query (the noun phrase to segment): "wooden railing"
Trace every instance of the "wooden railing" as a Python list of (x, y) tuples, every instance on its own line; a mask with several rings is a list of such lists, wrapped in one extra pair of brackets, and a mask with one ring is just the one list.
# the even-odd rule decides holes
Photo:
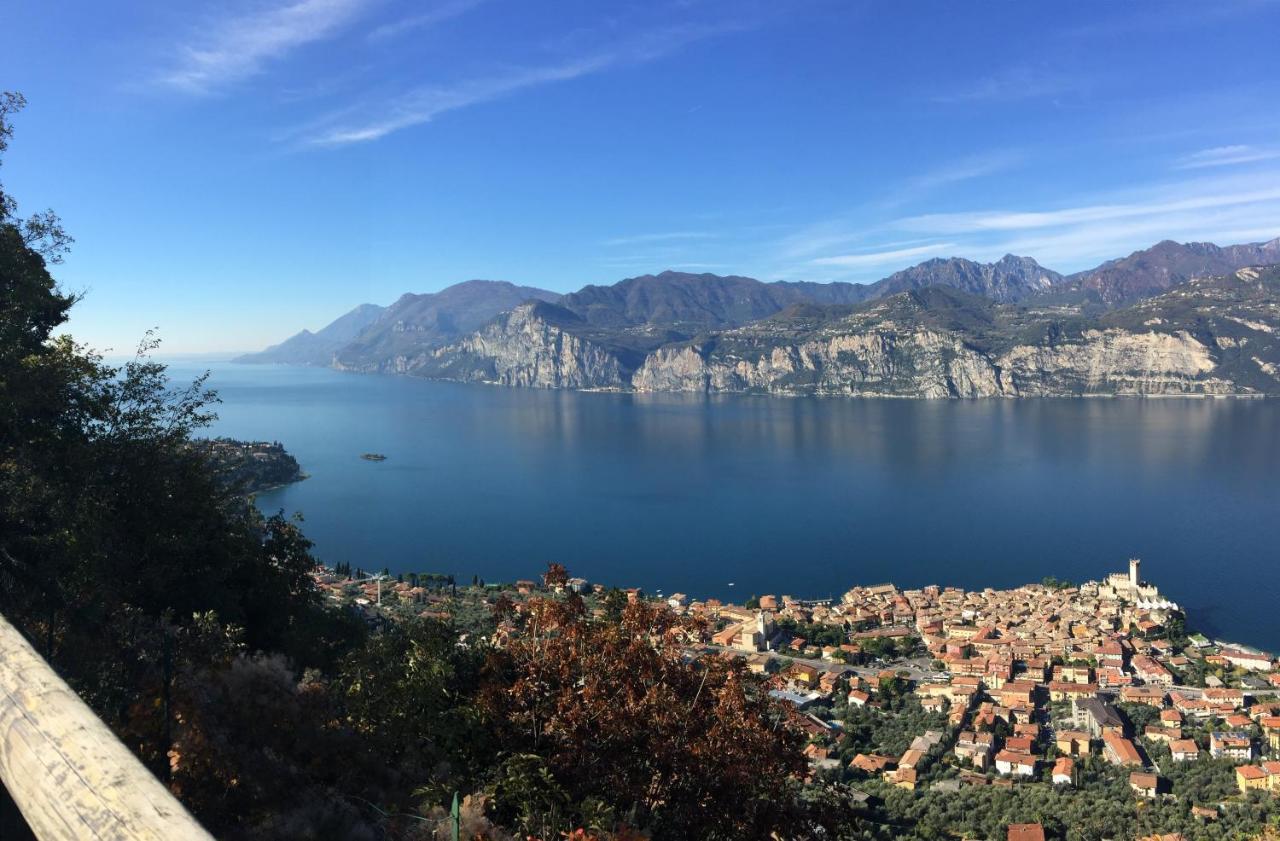
[(13, 626), (0, 616), (0, 779), (37, 841), (212, 841), (211, 837), (37, 653)]

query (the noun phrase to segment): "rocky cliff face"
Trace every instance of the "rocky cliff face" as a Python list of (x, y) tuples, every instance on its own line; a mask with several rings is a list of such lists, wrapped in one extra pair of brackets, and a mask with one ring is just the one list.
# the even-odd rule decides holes
[(1211, 376), (1215, 366), (1211, 349), (1185, 333), (1173, 335), (1151, 333), (1135, 335), (1119, 331), (1089, 331), (1082, 340), (1052, 345), (1018, 345), (998, 355), (971, 347), (961, 334), (931, 330), (878, 329), (865, 332), (841, 333), (775, 347), (754, 356), (704, 354), (691, 347), (662, 349), (650, 355), (631, 381), (637, 391), (754, 392), (791, 395), (814, 394), (967, 398), (1107, 394), (1212, 394), (1232, 392), (1232, 382)]
[(947, 290), (924, 290), (891, 297), (826, 321), (813, 312), (801, 312), (724, 333), (707, 342), (662, 348), (649, 355), (633, 376), (632, 387), (641, 391), (758, 392), (776, 394), (831, 394), (930, 397), (1276, 394), (1280, 386), (1280, 269), (1244, 269), (1225, 277), (1198, 280), (1132, 308), (1092, 320), (1070, 310), (1042, 311), (999, 305)]
[(627, 383), (619, 357), (609, 350), (567, 329), (570, 325), (579, 326), (581, 320), (561, 308), (538, 302), (530, 302), (519, 306), (456, 343), (398, 361), (397, 372), (437, 378), (525, 387), (582, 389), (623, 388)]
[(984, 264), (961, 258), (936, 258), (898, 272), (869, 286), (869, 297), (881, 297), (931, 286), (949, 286), (971, 294), (982, 295), (1000, 302), (1018, 301), (1045, 291), (1063, 280), (1062, 275), (1039, 265), (1034, 259), (1007, 254), (998, 262)]
[(797, 343), (777, 345), (756, 355), (712, 354), (705, 357), (694, 348), (662, 349), (650, 355), (632, 379), (637, 391), (753, 392), (779, 394), (907, 395), (924, 397), (993, 396), (1001, 392), (998, 374), (989, 362), (951, 335), (925, 330), (906, 332), (879, 330), (862, 333), (834, 334)]
[(1280, 394), (1280, 269), (1244, 269), (1224, 277), (1193, 280), (1165, 294), (1098, 317), (1077, 308), (1001, 304), (945, 286), (913, 290), (855, 306), (795, 305), (770, 318), (676, 342), (646, 327), (604, 327), (571, 310), (543, 302), (528, 302), (447, 346), (395, 357), (389, 370), (427, 377), (527, 387), (616, 390), (961, 398), (1042, 396)]
[(367, 372), (394, 372), (402, 369), (408, 360), (455, 341), (479, 329), (496, 316), (530, 300), (555, 301), (560, 295), (533, 287), (519, 286), (503, 281), (472, 280), (450, 286), (440, 292), (427, 294), (407, 294), (385, 309), (378, 318), (331, 353), (332, 366), (340, 369)]

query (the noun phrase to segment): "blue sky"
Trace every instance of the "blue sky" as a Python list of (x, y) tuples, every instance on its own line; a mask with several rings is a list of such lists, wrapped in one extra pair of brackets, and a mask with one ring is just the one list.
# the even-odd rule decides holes
[(7, 6), (0, 34), (0, 84), (29, 98), (0, 176), (27, 210), (55, 207), (78, 242), (57, 276), (83, 294), (70, 330), (97, 349), (127, 350), (153, 325), (171, 352), (253, 349), (326, 322), (360, 302), (389, 303), (405, 291), (428, 292), (470, 278), (502, 279), (564, 291), (668, 268), (781, 279), (870, 281), (930, 257), (1027, 254), (1060, 271), (1075, 271), (1167, 238), (1242, 243), (1280, 236), (1280, 3), (1269, 1), (1020, 3), (655, 0), (634, 3), (489, 0), (255, 0), (115, 3), (18, 1)]

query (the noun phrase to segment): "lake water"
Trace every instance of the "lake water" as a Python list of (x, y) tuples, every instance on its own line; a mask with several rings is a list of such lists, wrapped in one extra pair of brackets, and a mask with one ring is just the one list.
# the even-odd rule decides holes
[[(264, 510), (302, 511), (320, 559), (378, 569), (443, 572), (495, 581), (537, 576), (552, 560), (593, 581), (698, 597), (785, 593), (807, 597), (837, 596), (853, 584), (1014, 586), (1050, 575), (1080, 581), (1127, 568), (1128, 557), (1142, 557), (1144, 575), (1190, 611), (1193, 625), (1242, 642), (1280, 649), (1280, 490), (1280, 401), (1136, 400), (917, 401), (595, 394), (505, 389), (310, 369), (211, 364), (212, 382), (223, 398), (214, 434), (282, 441), (311, 478), (259, 497)], [(192, 363), (175, 363), (175, 379), (196, 373)], [(389, 456), (379, 464), (358, 458), (369, 450)]]

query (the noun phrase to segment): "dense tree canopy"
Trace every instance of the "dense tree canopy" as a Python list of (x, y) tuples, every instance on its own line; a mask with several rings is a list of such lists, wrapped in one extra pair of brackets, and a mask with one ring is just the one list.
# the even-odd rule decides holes
[(699, 636), (691, 622), (646, 602), (628, 605), (617, 622), (592, 622), (586, 618), (580, 598), (540, 599), (530, 603), (518, 634), (490, 659), (504, 676), (491, 683), (487, 698), (496, 720), (503, 722), (503, 737), (513, 754), (541, 757), (553, 780), (579, 797), (610, 806), (613, 813), (661, 832), (664, 837), (741, 838), (787, 823), (788, 779), (804, 770), (801, 735), (785, 725), (784, 713), (736, 659), (703, 658), (695, 669), (684, 659), (684, 645)]

